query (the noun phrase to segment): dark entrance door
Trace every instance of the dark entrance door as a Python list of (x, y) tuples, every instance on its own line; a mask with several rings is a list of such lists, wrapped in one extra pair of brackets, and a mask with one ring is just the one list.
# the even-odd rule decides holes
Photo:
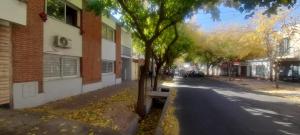
[(131, 59), (129, 58), (122, 58), (122, 81), (126, 81), (131, 80)]
[(246, 77), (247, 75), (247, 66), (241, 66), (241, 77)]

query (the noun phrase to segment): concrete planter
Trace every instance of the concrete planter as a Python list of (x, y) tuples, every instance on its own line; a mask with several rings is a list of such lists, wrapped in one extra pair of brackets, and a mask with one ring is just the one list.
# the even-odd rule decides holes
[[(169, 96), (167, 98), (165, 105), (164, 105), (162, 113), (157, 126), (155, 133), (155, 135), (163, 135), (162, 123), (165, 117), (168, 107), (169, 106), (171, 102), (170, 103), (171, 99), (170, 97), (171, 95), (170, 93)], [(170, 92), (172, 92), (171, 90)]]
[(133, 114), (135, 115), (132, 115), (132, 117), (131, 121), (128, 122), (128, 127), (123, 134), (122, 132), (122, 135), (136, 135), (138, 130), (139, 123), (138, 122), (140, 118), (137, 114)]

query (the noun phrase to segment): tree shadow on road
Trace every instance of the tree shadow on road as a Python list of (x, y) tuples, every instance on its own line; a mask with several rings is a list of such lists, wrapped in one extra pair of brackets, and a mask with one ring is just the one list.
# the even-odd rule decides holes
[(182, 79), (177, 81), (175, 86), (179, 89), (175, 100), (176, 110), (175, 112), (180, 124), (180, 134), (185, 135), (197, 135), (199, 134), (204, 135), (296, 135), (300, 134), (300, 107), (294, 104), (289, 103), (285, 99), (260, 92), (251, 90), (240, 86), (210, 79)]

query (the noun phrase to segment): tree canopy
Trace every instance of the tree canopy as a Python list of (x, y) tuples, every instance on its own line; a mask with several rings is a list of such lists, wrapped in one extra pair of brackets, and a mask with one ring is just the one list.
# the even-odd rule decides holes
[(256, 30), (250, 27), (234, 26), (228, 26), (222, 29), (217, 29), (211, 32), (203, 32), (192, 25), (190, 25), (189, 36), (192, 37), (194, 44), (193, 48), (186, 57), (189, 61), (199, 62), (206, 64), (208, 70), (211, 66), (213, 67), (223, 62), (242, 61), (256, 58), (260, 58), (265, 56), (265, 49), (261, 42), (260, 38), (256, 34)]
[(120, 19), (123, 24), (130, 28), (134, 35), (138, 37), (142, 41), (145, 48), (145, 63), (142, 69), (139, 80), (139, 92), (137, 110), (140, 115), (143, 116), (145, 111), (144, 102), (144, 82), (146, 78), (148, 70), (150, 57), (153, 48), (153, 44), (164, 32), (164, 31), (182, 21), (186, 18), (191, 16), (198, 11), (201, 10), (211, 14), (213, 18), (218, 18), (219, 14), (218, 5), (223, 4), (226, 6), (235, 8), (242, 12), (246, 12), (249, 16), (253, 15), (256, 8), (259, 7), (266, 7), (265, 14), (269, 14), (276, 13), (278, 8), (282, 6), (291, 7), (296, 3), (296, 0), (264, 0), (266, 1), (258, 0), (212, 0), (87, 0), (87, 7), (92, 10), (99, 14), (110, 14), (114, 12), (120, 15)]

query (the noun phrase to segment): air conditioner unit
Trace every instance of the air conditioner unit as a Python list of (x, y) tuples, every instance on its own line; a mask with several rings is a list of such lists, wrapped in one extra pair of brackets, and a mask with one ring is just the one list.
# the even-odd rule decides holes
[(18, 0), (21, 2), (27, 3), (29, 1), (27, 0)]
[(61, 48), (62, 48), (66, 49), (71, 48), (71, 39), (65, 38), (67, 37), (59, 36), (55, 36), (54, 41), (54, 46)]

